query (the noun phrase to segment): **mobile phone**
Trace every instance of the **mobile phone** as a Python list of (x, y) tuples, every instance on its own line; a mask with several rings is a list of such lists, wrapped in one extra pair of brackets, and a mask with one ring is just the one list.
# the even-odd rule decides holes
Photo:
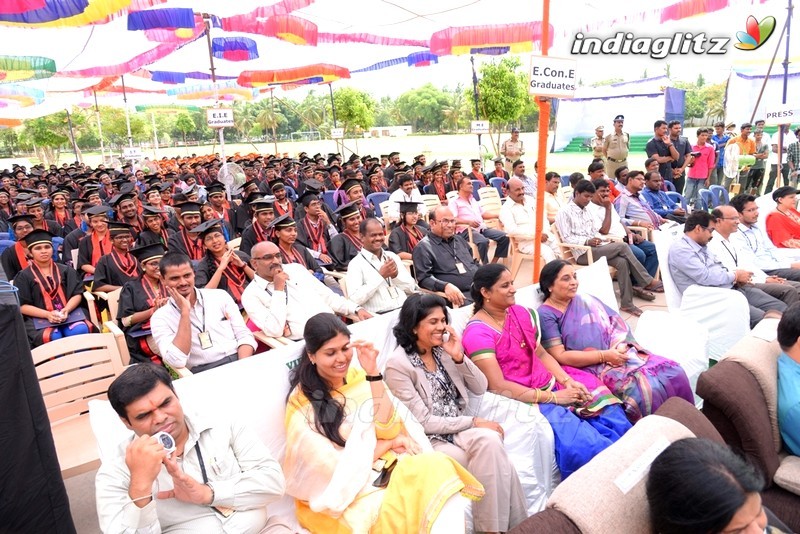
[(699, 157), (701, 154), (701, 152), (692, 152), (689, 154), (695, 157)]
[(449, 341), (450, 337), (450, 333), (447, 331), (446, 330), (443, 334), (443, 340), (446, 344)]

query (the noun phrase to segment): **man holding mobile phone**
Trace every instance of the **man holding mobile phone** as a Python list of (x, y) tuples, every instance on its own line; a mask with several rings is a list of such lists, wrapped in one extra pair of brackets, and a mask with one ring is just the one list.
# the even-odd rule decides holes
[(672, 162), (679, 159), (679, 154), (672, 142), (669, 135), (667, 122), (663, 120), (657, 120), (654, 124), (654, 137), (647, 142), (645, 149), (648, 158), (653, 158), (658, 162), (659, 166), (658, 170), (664, 181), (673, 181)]
[(697, 199), (699, 189), (702, 187), (708, 188), (711, 183), (711, 178), (714, 171), (715, 157), (715, 150), (708, 142), (709, 130), (700, 127), (697, 131), (697, 143), (693, 145), (691, 155), (694, 161), (688, 168), (688, 179), (684, 195), (687, 201), (690, 205), (694, 205)]

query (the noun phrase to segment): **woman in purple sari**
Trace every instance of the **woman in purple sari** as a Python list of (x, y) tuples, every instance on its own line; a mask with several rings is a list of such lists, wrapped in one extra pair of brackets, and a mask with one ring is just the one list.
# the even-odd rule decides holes
[(541, 272), (540, 285), (546, 300), (539, 310), (542, 332), (542, 345), (559, 363), (583, 369), (597, 377), (618, 397), (622, 399), (627, 417), (632, 423), (652, 413), (671, 396), (678, 396), (694, 404), (694, 398), (688, 378), (678, 363), (651, 353), (637, 343), (622, 317), (597, 299), (588, 295), (576, 295), (578, 283), (573, 266), (561, 259), (547, 264)]
[(540, 346), (537, 312), (515, 304), (513, 280), (507, 268), (499, 264), (489, 264), (478, 269), (473, 278), (471, 293), (475, 306), (475, 314), (465, 328), (462, 339), (466, 354), (487, 377), (489, 391), (537, 406), (552, 427), (554, 434), (556, 461), (564, 479), (622, 436), (631, 426), (623, 411), (621, 403), (595, 376), (580, 370), (562, 366)]

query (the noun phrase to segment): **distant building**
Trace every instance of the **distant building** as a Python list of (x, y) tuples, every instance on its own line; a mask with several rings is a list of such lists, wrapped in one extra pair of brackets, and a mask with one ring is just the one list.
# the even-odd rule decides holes
[(379, 126), (373, 127), (367, 132), (365, 132), (365, 137), (379, 138), (382, 137), (402, 137), (410, 135), (412, 133), (412, 126), (408, 125), (404, 125), (402, 126)]

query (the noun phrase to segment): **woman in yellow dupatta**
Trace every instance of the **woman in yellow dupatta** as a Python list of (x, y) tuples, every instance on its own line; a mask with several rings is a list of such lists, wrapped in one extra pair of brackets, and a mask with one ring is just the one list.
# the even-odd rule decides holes
[[(304, 332), (306, 354), (291, 376), (292, 391), (289, 396), (286, 416), (287, 440), (283, 469), (287, 480), (287, 493), (296, 498), (297, 516), (301, 525), (311, 531), (329, 534), (360, 533), (387, 534), (428, 532), (447, 501), (458, 494), (476, 500), (483, 496), (483, 486), (459, 464), (444, 454), (434, 452), (421, 427), (402, 404), (396, 401), (387, 390), (378, 371), (376, 350), (370, 343), (350, 342), (350, 334), (343, 322), (332, 314), (318, 314), (307, 321)], [(349, 367), (355, 348), (362, 370)]]

